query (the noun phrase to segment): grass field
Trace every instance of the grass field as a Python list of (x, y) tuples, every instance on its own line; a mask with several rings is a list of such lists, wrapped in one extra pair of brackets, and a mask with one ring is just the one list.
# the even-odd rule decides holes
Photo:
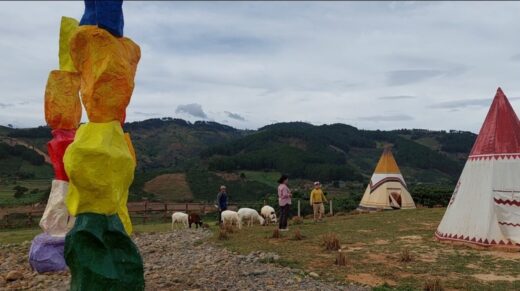
[[(259, 250), (278, 253), (282, 258), (276, 263), (286, 266), (297, 267), (309, 272), (313, 271), (319, 274), (321, 278), (333, 278), (339, 281), (345, 281), (377, 286), (376, 290), (422, 290), (426, 282), (436, 280), (440, 281), (445, 290), (520, 290), (520, 252), (507, 252), (495, 250), (476, 249), (465, 246), (440, 243), (434, 240), (433, 233), (445, 210), (438, 208), (382, 212), (369, 214), (338, 216), (326, 219), (324, 223), (313, 224), (309, 219), (302, 224), (290, 226), (290, 231), (282, 234), (282, 239), (271, 239), (272, 232), (275, 226), (246, 228), (230, 235), (230, 239), (223, 241), (217, 240), (216, 236), (210, 239), (216, 244), (244, 254)], [(334, 264), (336, 252), (326, 251), (322, 244), (322, 235), (333, 232), (338, 236), (342, 249), (347, 254), (347, 266), (338, 266)], [(0, 231), (0, 244), (21, 242), (29, 240), (42, 231), (38, 228), (20, 230)], [(135, 233), (170, 231), (170, 222), (156, 224), (134, 224)], [(304, 240), (293, 240), (295, 229), (300, 229)], [(405, 250), (409, 252), (410, 262), (401, 262)], [(211, 226), (215, 230), (212, 222), (206, 220)]]
[[(244, 254), (258, 250), (275, 252), (281, 255), (280, 264), (297, 267), (318, 273), (322, 277), (332, 277), (338, 280), (361, 283), (376, 286), (386, 285), (403, 290), (411, 290), (422, 289), (427, 281), (439, 280), (446, 290), (520, 290), (520, 267), (518, 263), (520, 252), (508, 253), (499, 251), (479, 250), (467, 247), (440, 243), (434, 240), (433, 234), (445, 210), (441, 209), (418, 209), (414, 210), (374, 213), (370, 214), (341, 216), (330, 218), (324, 223), (315, 224), (306, 220), (304, 224), (290, 226), (291, 230), (283, 235), (281, 239), (270, 239), (274, 227), (264, 227), (258, 226), (231, 234), (230, 239), (226, 241), (213, 240), (219, 245)], [(322, 245), (322, 235), (330, 232), (335, 233), (339, 238), (343, 251), (347, 253), (347, 267), (334, 265), (336, 252), (326, 251)], [(300, 229), (304, 239), (299, 241), (292, 238), (295, 229)], [(406, 249), (411, 257), (411, 262), (400, 262)]]
[[(19, 181), (15, 184), (11, 183), (0, 184), (0, 206), (4, 206), (26, 204), (36, 203), (41, 199), (44, 194), (43, 192), (47, 190), (51, 185), (51, 179), (34, 179), (32, 180), (27, 180)], [(25, 187), (29, 189), (21, 198), (14, 198), (15, 190), (12, 189), (17, 185)], [(37, 193), (30, 193), (34, 190)]]

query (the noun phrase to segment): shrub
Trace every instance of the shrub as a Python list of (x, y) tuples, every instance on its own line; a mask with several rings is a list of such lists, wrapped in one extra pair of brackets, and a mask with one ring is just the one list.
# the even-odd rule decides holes
[(29, 189), (25, 187), (17, 185), (12, 189), (15, 190), (14, 197), (15, 198), (21, 198)]
[(334, 233), (327, 233), (322, 236), (323, 245), (325, 246), (326, 250), (329, 250), (336, 251), (340, 249), (340, 243), (338, 238), (336, 234)]

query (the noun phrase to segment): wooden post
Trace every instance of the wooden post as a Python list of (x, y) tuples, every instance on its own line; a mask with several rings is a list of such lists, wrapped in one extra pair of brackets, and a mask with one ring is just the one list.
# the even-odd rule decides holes
[(301, 212), (300, 199), (298, 199), (297, 208), (298, 206), (298, 217), (301, 217)]
[(32, 226), (33, 220), (32, 216), (32, 212), (31, 210), (28, 214), (28, 225), (31, 226)]
[(347, 261), (345, 253), (343, 253), (341, 249), (338, 251), (335, 264), (341, 266), (345, 266), (347, 265)]
[(163, 217), (164, 222), (166, 222), (168, 217), (168, 210), (167, 203), (164, 203), (164, 219)]
[(147, 219), (147, 203), (149, 202), (145, 201), (144, 206), (144, 211), (143, 220), (143, 224), (145, 224)]
[(188, 209), (189, 207), (187, 202), (185, 205), (185, 210), (186, 212), (184, 213), (188, 214)]
[(330, 209), (330, 214), (332, 217), (333, 213), (333, 203), (332, 199), (330, 200), (329, 201), (330, 207), (329, 205)]

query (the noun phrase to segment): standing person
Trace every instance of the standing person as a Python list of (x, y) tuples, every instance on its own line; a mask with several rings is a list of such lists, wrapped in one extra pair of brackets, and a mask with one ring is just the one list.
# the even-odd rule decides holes
[(228, 202), (227, 191), (226, 186), (222, 185), (221, 187), (220, 185), (220, 190), (217, 196), (218, 212), (218, 220), (219, 226), (222, 222), (222, 216), (221, 216), (223, 211), (227, 210)]
[(327, 202), (327, 200), (321, 188), (321, 186), (320, 182), (316, 181), (315, 183), (314, 181), (314, 188), (311, 192), (310, 197), (310, 203), (313, 208), (314, 216), (314, 222), (321, 221), (323, 217), (325, 209), (323, 204)]
[(292, 193), (291, 192), (287, 185), (288, 181), (288, 177), (286, 175), (282, 175), (278, 181), (279, 184), (278, 189), (278, 197), (280, 209), (280, 213), (279, 230), (282, 231), (288, 231), (287, 223), (289, 211), (290, 210)]

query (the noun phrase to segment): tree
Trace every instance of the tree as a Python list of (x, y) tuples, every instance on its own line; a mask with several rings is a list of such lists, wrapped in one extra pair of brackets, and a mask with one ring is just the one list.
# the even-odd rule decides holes
[(25, 187), (18, 185), (16, 186), (12, 189), (16, 191), (15, 192), (13, 196), (17, 199), (22, 197), (29, 189)]

